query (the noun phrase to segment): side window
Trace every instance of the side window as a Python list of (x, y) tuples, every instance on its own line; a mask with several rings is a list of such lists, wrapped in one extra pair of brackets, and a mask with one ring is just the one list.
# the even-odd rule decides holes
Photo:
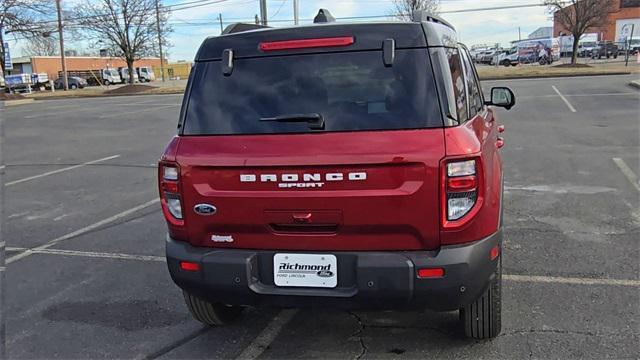
[(480, 87), (478, 81), (477, 81), (475, 72), (466, 49), (461, 49), (466, 75), (467, 88), (469, 101), (469, 118), (474, 116), (481, 111), (483, 107), (483, 102)]
[(464, 74), (461, 56), (458, 49), (451, 48), (447, 48), (447, 58), (453, 87), (453, 91), (456, 103), (457, 114), (457, 118), (460, 123), (464, 122), (468, 118), (467, 103), (467, 98), (465, 88)]

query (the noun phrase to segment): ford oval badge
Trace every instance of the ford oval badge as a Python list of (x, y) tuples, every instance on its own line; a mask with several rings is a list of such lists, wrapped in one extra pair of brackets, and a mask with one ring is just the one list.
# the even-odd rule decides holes
[(322, 277), (330, 277), (334, 276), (334, 273), (332, 271), (328, 270), (321, 270), (317, 272), (317, 276)]
[(194, 206), (194, 210), (197, 214), (205, 216), (214, 215), (217, 211), (216, 207), (210, 204), (206, 204), (202, 203), (204, 204), (198, 204)]

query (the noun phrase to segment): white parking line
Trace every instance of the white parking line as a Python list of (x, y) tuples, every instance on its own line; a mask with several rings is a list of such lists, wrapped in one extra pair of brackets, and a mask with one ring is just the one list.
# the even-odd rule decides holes
[[(90, 231), (98, 227), (121, 218), (146, 207), (158, 202), (158, 200), (153, 200), (92, 225), (69, 234), (50, 241), (46, 244), (32, 249), (20, 247), (6, 247), (7, 251), (17, 252), (18, 251), (23, 252), (8, 259), (6, 263), (11, 263), (32, 254), (39, 254), (101, 258), (130, 260), (134, 260), (146, 262), (166, 262), (165, 257), (141, 255), (137, 255), (122, 253), (112, 253), (70, 250), (56, 249), (50, 249), (50, 247), (64, 240), (69, 239)], [(544, 276), (503, 274), (503, 279), (507, 281), (519, 282), (542, 283), (553, 283), (583, 285), (600, 285), (619, 286), (640, 287), (640, 280), (626, 279), (575, 277)]]
[(133, 260), (155, 262), (167, 262), (165, 257), (152, 256), (144, 255), (137, 255), (118, 253), (89, 252), (87, 251), (64, 250), (62, 249), (42, 249), (40, 250), (34, 249), (30, 252), (37, 254), (49, 254), (53, 255), (74, 256), (96, 258), (116, 259), (129, 260)]
[(298, 311), (297, 309), (286, 309), (279, 312), (262, 331), (242, 352), (236, 359), (251, 360), (258, 358), (275, 339), (285, 325), (291, 321)]
[(155, 204), (159, 202), (159, 199), (155, 199), (122, 212), (75, 231), (51, 240), (43, 245), (25, 251), (21, 253), (8, 258), (6, 261), (7, 264), (10, 264), (33, 254), (49, 248), (54, 245), (62, 241), (76, 237), (123, 218), (131, 214)]
[[(144, 109), (141, 109), (133, 111), (123, 112), (114, 114), (110, 114), (98, 116), (98, 118), (102, 119), (107, 118), (118, 117), (149, 111), (151, 108), (145, 107)], [(152, 108), (154, 110), (159, 109), (171, 107), (176, 107), (181, 105), (174, 104), (170, 104), (172, 105), (167, 105), (157, 106)]]
[(614, 158), (612, 159), (628, 180), (635, 188), (636, 190), (640, 192), (640, 184), (638, 181), (638, 177), (628, 165), (620, 158)]
[(5, 186), (10, 186), (21, 183), (52, 175), (67, 171), (94, 164), (114, 159), (119, 157), (122, 155), (115, 155), (107, 157), (87, 162), (80, 164), (67, 167), (52, 171), (47, 172), (40, 174), (17, 180), (5, 183)]
[(558, 95), (565, 103), (572, 112), (576, 112), (576, 110), (571, 104), (560, 92), (553, 84), (552, 87), (554, 90)]
[[(614, 96), (640, 96), (640, 93), (634, 92), (636, 93), (607, 93), (585, 94), (563, 94), (563, 96), (567, 98), (572, 97), (591, 97)], [(528, 99), (549, 98), (555, 98), (557, 95), (526, 95), (524, 96), (518, 96), (517, 99)]]
[(503, 279), (510, 281), (519, 282), (549, 283), (557, 283), (583, 285), (606, 285), (621, 286), (640, 287), (640, 280), (615, 279), (597, 278), (573, 278), (549, 276), (512, 275), (503, 275)]

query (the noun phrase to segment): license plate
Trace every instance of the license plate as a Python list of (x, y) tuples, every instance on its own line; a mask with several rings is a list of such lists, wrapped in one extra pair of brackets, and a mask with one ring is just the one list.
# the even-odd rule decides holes
[(274, 267), (274, 281), (275, 285), (285, 287), (314, 287), (333, 288), (337, 286), (337, 259), (335, 255), (299, 254), (275, 254), (273, 259)]

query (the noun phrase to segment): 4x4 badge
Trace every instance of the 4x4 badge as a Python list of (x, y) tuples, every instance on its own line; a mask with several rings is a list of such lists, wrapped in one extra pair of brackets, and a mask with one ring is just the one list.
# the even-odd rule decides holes
[(194, 206), (194, 210), (197, 214), (205, 216), (212, 215), (216, 213), (217, 211), (216, 207), (212, 205), (208, 204), (198, 204)]

